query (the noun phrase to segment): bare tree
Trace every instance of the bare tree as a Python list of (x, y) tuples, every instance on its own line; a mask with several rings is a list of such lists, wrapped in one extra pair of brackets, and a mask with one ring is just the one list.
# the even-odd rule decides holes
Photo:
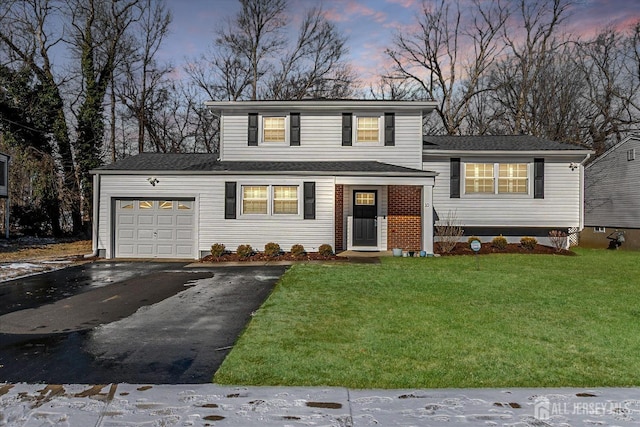
[(630, 36), (610, 28), (604, 29), (591, 40), (580, 43), (578, 51), (579, 64), (583, 73), (585, 84), (583, 93), (585, 110), (582, 120), (586, 140), (599, 155), (604, 152), (610, 139), (614, 138), (616, 142), (621, 140), (627, 132), (637, 127), (640, 122), (640, 79), (639, 36), (640, 24), (636, 24)]
[(129, 49), (121, 49), (124, 53), (119, 64), (124, 78), (116, 87), (120, 100), (137, 121), (137, 131), (138, 153), (145, 152), (145, 134), (148, 126), (147, 117), (152, 110), (162, 108), (162, 102), (166, 96), (166, 87), (169, 83), (167, 76), (172, 70), (170, 65), (159, 63), (156, 57), (159, 49), (168, 33), (172, 15), (168, 12), (164, 2), (153, 0), (144, 0), (138, 5), (142, 12), (139, 21), (132, 26), (126, 45)]
[[(75, 232), (82, 229), (82, 218), (80, 212), (80, 199), (79, 184), (77, 180), (62, 89), (67, 82), (68, 76), (54, 74), (54, 66), (51, 60), (53, 50), (63, 42), (63, 33), (59, 27), (53, 29), (49, 22), (59, 20), (63, 16), (62, 5), (55, 0), (16, 0), (0, 2), (0, 50), (7, 65), (13, 68), (27, 67), (41, 87), (42, 93), (46, 93), (49, 106), (48, 110), (53, 119), (48, 130), (51, 136), (51, 152), (58, 153), (64, 188), (70, 201), (70, 214)], [(52, 222), (53, 231), (59, 230), (58, 214)]]
[(297, 40), (293, 48), (281, 61), (277, 70), (270, 76), (265, 97), (269, 99), (301, 99), (305, 97), (322, 98), (341, 98), (348, 97), (352, 90), (351, 86), (355, 79), (345, 58), (348, 52), (346, 45), (346, 38), (339, 33), (334, 24), (330, 23), (324, 16), (322, 8), (317, 7), (309, 9), (300, 26)]
[(207, 93), (210, 99), (238, 100), (243, 99), (301, 99), (308, 96), (336, 98), (350, 96), (355, 76), (345, 58), (347, 53), (346, 40), (333, 24), (327, 21), (321, 8), (317, 7), (308, 10), (300, 26), (297, 37), (293, 40), (287, 37), (288, 22), (292, 21), (287, 0), (240, 0), (241, 10), (235, 18), (219, 31), (211, 52), (190, 64), (186, 70), (195, 84)]
[[(502, 103), (503, 107), (509, 110), (508, 116), (511, 133), (530, 133), (535, 134), (534, 126), (528, 113), (528, 105), (536, 86), (540, 81), (550, 61), (550, 57), (561, 47), (565, 40), (559, 40), (558, 33), (560, 25), (565, 19), (572, 0), (519, 0), (518, 8), (519, 12), (518, 19), (513, 22), (511, 26), (506, 26), (502, 28), (504, 39), (508, 47), (508, 58), (500, 64), (492, 82), (500, 89), (499, 93), (506, 95), (506, 101), (497, 95), (496, 101)], [(514, 31), (516, 26), (524, 29), (524, 34), (520, 31)]]
[[(394, 63), (396, 75), (416, 82), (422, 90), (422, 97), (436, 100), (440, 103), (436, 110), (446, 134), (458, 134), (464, 131), (463, 126), (467, 118), (472, 101), (485, 88), (480, 88), (479, 82), (501, 52), (503, 47), (499, 37), (509, 16), (509, 9), (499, 0), (488, 1), (472, 0), (464, 16), (459, 3), (442, 0), (433, 6), (425, 1), (418, 19), (419, 29), (412, 33), (399, 32), (395, 35), (393, 47), (386, 51)], [(469, 52), (468, 56), (462, 53)]]

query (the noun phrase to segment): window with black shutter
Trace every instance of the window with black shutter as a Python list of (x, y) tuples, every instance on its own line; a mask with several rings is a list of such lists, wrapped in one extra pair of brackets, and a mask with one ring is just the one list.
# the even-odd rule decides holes
[(300, 113), (290, 113), (290, 146), (300, 146)]
[(384, 142), (385, 146), (395, 146), (395, 113), (385, 113), (385, 138)]
[(316, 202), (315, 189), (315, 182), (304, 182), (304, 219), (315, 219)]
[(544, 158), (534, 158), (534, 198), (540, 199), (544, 199), (544, 174), (545, 162)]
[(450, 158), (450, 198), (460, 198), (460, 187), (461, 165), (460, 158)]
[(236, 219), (236, 182), (225, 182), (225, 219)]
[(258, 113), (248, 113), (248, 146), (258, 146)]
[(352, 146), (352, 113), (342, 113), (342, 146)]

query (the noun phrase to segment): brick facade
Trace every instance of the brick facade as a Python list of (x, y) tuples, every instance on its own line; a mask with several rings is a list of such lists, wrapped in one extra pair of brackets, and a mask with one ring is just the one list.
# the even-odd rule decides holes
[(344, 189), (343, 185), (336, 185), (335, 189), (335, 252), (337, 253), (346, 249), (344, 246), (344, 219), (343, 206)]
[(390, 251), (393, 248), (416, 251), (421, 249), (422, 233), (421, 208), (422, 186), (388, 186), (388, 206), (387, 225), (388, 231), (387, 246)]

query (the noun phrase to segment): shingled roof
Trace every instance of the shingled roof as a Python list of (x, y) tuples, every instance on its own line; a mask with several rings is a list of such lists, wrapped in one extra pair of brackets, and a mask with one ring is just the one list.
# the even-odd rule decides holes
[(373, 175), (377, 174), (399, 176), (433, 176), (433, 172), (424, 171), (375, 161), (299, 161), (285, 162), (263, 161), (219, 161), (216, 154), (192, 153), (177, 154), (173, 153), (145, 153), (132, 156), (108, 165), (95, 169), (93, 173), (150, 172), (203, 173), (218, 174), (232, 173), (273, 174), (290, 173), (351, 175), (356, 174)]
[(477, 136), (450, 136), (423, 136), (423, 149), (428, 150), (474, 151), (555, 151), (587, 150), (589, 149), (581, 146), (553, 141), (528, 135), (501, 135), (493, 136), (489, 135)]

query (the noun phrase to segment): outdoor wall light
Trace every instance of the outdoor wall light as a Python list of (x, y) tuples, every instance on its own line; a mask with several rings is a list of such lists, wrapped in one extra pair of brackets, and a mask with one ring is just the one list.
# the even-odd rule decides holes
[(159, 184), (159, 180), (155, 177), (150, 177), (146, 179), (151, 185), (155, 187), (158, 182)]
[(578, 164), (574, 163), (576, 162), (571, 162), (569, 166), (569, 168), (573, 171), (578, 168)]

